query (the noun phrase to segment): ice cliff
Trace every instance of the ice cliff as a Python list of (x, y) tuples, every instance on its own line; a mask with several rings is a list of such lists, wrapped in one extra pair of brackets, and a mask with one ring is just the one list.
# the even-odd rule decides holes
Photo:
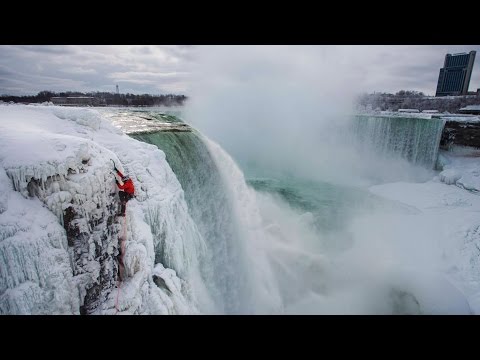
[[(175, 314), (198, 313), (198, 302), (209, 302), (202, 281), (193, 281), (198, 274), (196, 261), (198, 253), (204, 251), (203, 241), (187, 210), (183, 190), (161, 151), (157, 147), (134, 140), (113, 126), (94, 110), (73, 108), (2, 105), (0, 109), (0, 314)], [(119, 203), (111, 159), (134, 180), (137, 197), (128, 203), (126, 218), (116, 216)], [(120, 239), (126, 235), (124, 260), (126, 276), (122, 283), (117, 279)]]

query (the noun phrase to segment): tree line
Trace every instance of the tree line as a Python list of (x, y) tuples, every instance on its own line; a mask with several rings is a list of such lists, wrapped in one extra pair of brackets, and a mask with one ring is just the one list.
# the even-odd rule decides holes
[(41, 91), (36, 95), (19, 96), (5, 95), (0, 96), (0, 101), (19, 103), (37, 103), (50, 102), (52, 97), (66, 97), (79, 96), (94, 97), (99, 105), (114, 106), (174, 106), (183, 105), (187, 98), (185, 95), (177, 95), (173, 94), (157, 95), (145, 94), (137, 95), (128, 93), (126, 94), (120, 94), (105, 92), (87, 92), (87, 93), (71, 91), (61, 92)]

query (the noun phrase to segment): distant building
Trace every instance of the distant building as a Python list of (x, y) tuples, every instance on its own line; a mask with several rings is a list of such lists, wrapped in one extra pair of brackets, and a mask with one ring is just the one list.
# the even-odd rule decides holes
[(398, 112), (403, 113), (418, 113), (421, 112), (417, 109), (398, 109)]
[(436, 92), (436, 96), (444, 96), (467, 95), (472, 71), (475, 59), (476, 51), (470, 51), (470, 53), (448, 54), (445, 56), (444, 67), (440, 69)]
[(72, 96), (70, 97), (52, 97), (51, 100), (52, 101), (54, 105), (69, 106), (99, 106), (104, 104), (101, 104), (100, 100), (94, 97), (83, 97), (79, 96), (79, 97)]

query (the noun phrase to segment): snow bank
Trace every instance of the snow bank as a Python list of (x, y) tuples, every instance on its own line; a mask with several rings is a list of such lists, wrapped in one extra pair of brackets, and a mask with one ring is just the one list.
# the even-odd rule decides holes
[(480, 150), (468, 147), (460, 147), (456, 146), (449, 151), (442, 151), (440, 160), (443, 170), (439, 175), (439, 180), (450, 185), (455, 185), (466, 190), (476, 193), (480, 192)]
[[(456, 186), (450, 186), (435, 179), (425, 183), (394, 183), (375, 186), (369, 188), (373, 193), (392, 200), (415, 207), (421, 213), (413, 215), (384, 216), (380, 221), (377, 231), (372, 233), (370, 222), (359, 220), (356, 229), (362, 229), (362, 223), (367, 226), (371, 241), (378, 241), (376, 257), (384, 260), (385, 269), (391, 269), (393, 263), (397, 269), (404, 269), (402, 277), (403, 289), (413, 289), (419, 303), (428, 309), (427, 313), (450, 314), (469, 313), (468, 307), (476, 314), (480, 314), (480, 216), (480, 197)], [(457, 168), (444, 171), (440, 179), (447, 183), (455, 183), (464, 176)], [(462, 305), (462, 295), (468, 302), (468, 306)], [(454, 292), (447, 290), (453, 287), (459, 290)], [(413, 274), (408, 281), (408, 273)]]
[(441, 116), (441, 118), (447, 120), (445, 121), (464, 122), (471, 123), (480, 122), (480, 118), (479, 116), (471, 115), (459, 115), (455, 114), (453, 115), (447, 115)]
[[(201, 239), (188, 212), (181, 187), (165, 159), (165, 155), (155, 147), (132, 139), (106, 121), (96, 110), (50, 106), (20, 106), (0, 106), (0, 221), (0, 313), (65, 313), (78, 314), (82, 306), (88, 306), (88, 313), (109, 314), (114, 313), (117, 294), (120, 313), (155, 313), (164, 314), (197, 312), (197, 302), (201, 302), (203, 289), (201, 280), (194, 286), (196, 251), (202, 251)], [(126, 224), (116, 216), (118, 197), (110, 158), (114, 160), (118, 168), (131, 175), (136, 187), (137, 198), (128, 202)], [(127, 277), (120, 285), (120, 292), (115, 285), (119, 239), (125, 231), (127, 235), (126, 248), (124, 259)], [(159, 279), (164, 279), (166, 287), (158, 285)]]

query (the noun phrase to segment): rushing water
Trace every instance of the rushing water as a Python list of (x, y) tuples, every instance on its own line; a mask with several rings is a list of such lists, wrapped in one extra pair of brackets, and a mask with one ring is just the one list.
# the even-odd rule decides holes
[(222, 311), (235, 313), (241, 311), (240, 299), (245, 292), (243, 283), (244, 277), (238, 276), (242, 262), (238, 225), (232, 208), (232, 204), (219, 171), (205, 144), (195, 132), (158, 132), (156, 133), (131, 135), (137, 139), (155, 145), (165, 152), (168, 161), (183, 188), (190, 213), (206, 242), (209, 248), (206, 259), (203, 259), (205, 277), (210, 284), (211, 290), (216, 293), (217, 305)]
[(375, 116), (362, 115), (354, 117), (353, 126), (354, 140), (359, 148), (363, 149), (367, 148), (385, 156), (391, 159), (398, 158), (403, 158), (414, 164), (418, 164), (427, 168), (433, 169), (437, 160), (439, 145), (445, 121), (442, 119), (418, 118), (394, 116)]
[(266, 177), (258, 178), (253, 176), (248, 178), (247, 182), (258, 192), (273, 198), (291, 208), (293, 212), (304, 218), (304, 222), (313, 234), (317, 234), (317, 248), (323, 252), (338, 251), (347, 248), (351, 243), (350, 235), (345, 230), (353, 218), (362, 214), (380, 208), (390, 211), (401, 208), (360, 188), (344, 186), (320, 181), (313, 181), (291, 177), (279, 179), (274, 177)]
[[(230, 156), (220, 147), (193, 129), (178, 131), (147, 131), (143, 128), (131, 131), (131, 137), (155, 145), (165, 153), (167, 160), (182, 186), (190, 213), (208, 248), (200, 261), (202, 277), (215, 303), (215, 313), (239, 314), (252, 313), (403, 313), (420, 313), (419, 301), (401, 285), (372, 285), (371, 275), (362, 268), (356, 269), (358, 258), (346, 260), (341, 256), (355, 246), (362, 248), (362, 242), (369, 243), (369, 239), (358, 238), (356, 220), (366, 218), (368, 226), (379, 228), (376, 220), (383, 216), (410, 215), (417, 213), (415, 209), (377, 197), (364, 188), (343, 185), (317, 179), (313, 180), (253, 166), (243, 168), (245, 175)], [(381, 157), (406, 161), (426, 169), (432, 169), (436, 160), (438, 143), (443, 126), (441, 121), (421, 119), (362, 117), (352, 127), (352, 148), (367, 152), (375, 152)], [(134, 112), (123, 116), (141, 122), (180, 122), (175, 116), (167, 117), (154, 112)], [(350, 295), (346, 300), (343, 288), (349, 288)]]

